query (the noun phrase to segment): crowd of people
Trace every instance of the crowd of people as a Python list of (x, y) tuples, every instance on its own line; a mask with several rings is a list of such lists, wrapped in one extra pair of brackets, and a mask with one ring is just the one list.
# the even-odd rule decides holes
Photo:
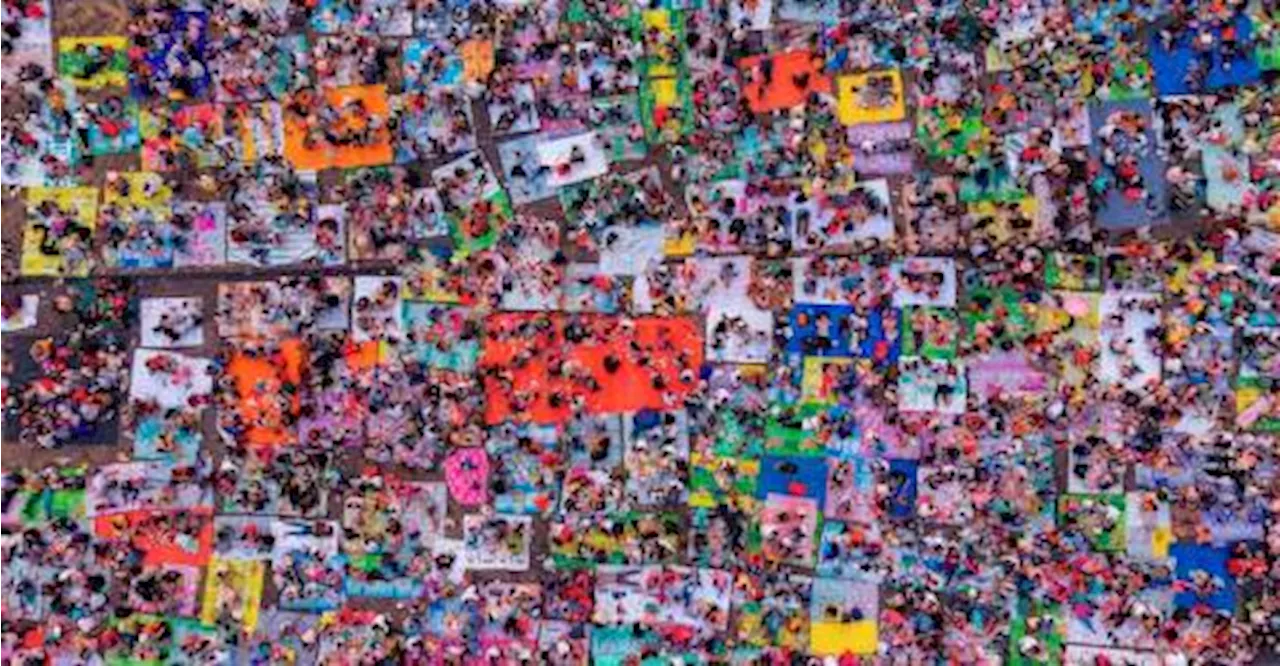
[(1280, 654), (1280, 6), (1273, 0), (643, 0), (3, 0), (3, 243), (3, 662), (17, 664), (785, 664), (1246, 665)]

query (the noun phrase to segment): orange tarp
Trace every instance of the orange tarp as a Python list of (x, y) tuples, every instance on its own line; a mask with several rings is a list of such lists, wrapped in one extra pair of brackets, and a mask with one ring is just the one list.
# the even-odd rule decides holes
[[(511, 373), (513, 391), (508, 392), (503, 383), (487, 372), (482, 372), (486, 397), (486, 419), (491, 425), (508, 419), (531, 420), (540, 423), (562, 423), (570, 417), (572, 397), (584, 397), (587, 411), (597, 413), (671, 408), (663, 400), (663, 391), (673, 393), (678, 403), (694, 388), (703, 359), (703, 342), (699, 327), (691, 318), (634, 318), (634, 334), (620, 331), (622, 318), (614, 316), (571, 316), (559, 314), (514, 313), (492, 315), (486, 319), (486, 337), (480, 360), (482, 368)], [(565, 339), (566, 326), (574, 320), (596, 335), (586, 341), (570, 342)], [(602, 387), (594, 392), (572, 377), (575, 368), (589, 370)], [(642, 348), (649, 367), (641, 366), (630, 345), (634, 339)], [(521, 324), (540, 321), (548, 324), (537, 332), (517, 330)], [(619, 364), (613, 372), (606, 371), (606, 359), (612, 356)], [(654, 371), (665, 381), (665, 390), (654, 387)], [(690, 368), (692, 381), (682, 381), (681, 369)], [(553, 408), (551, 401), (552, 394), (560, 396), (561, 404)], [(552, 375), (552, 365), (561, 366), (561, 373)], [(506, 337), (495, 337), (494, 332), (511, 332)], [(526, 402), (522, 410), (512, 404)]]
[[(832, 90), (831, 77), (822, 73), (824, 63), (822, 58), (813, 56), (807, 49), (774, 54), (748, 57), (738, 61), (743, 79), (743, 92), (753, 112), (758, 113), (789, 109), (805, 102), (810, 93), (830, 94)], [(762, 66), (767, 59), (773, 64), (769, 85), (765, 86)], [(796, 84), (807, 76), (803, 86)]]
[[(335, 87), (324, 91), (325, 103), (332, 108), (341, 110), (351, 102), (359, 101), (370, 115), (381, 119), (384, 127), (376, 133), (377, 140), (372, 144), (357, 146), (331, 146), (323, 141), (308, 148), (303, 145), (306, 131), (301, 120), (292, 114), (286, 114), (284, 155), (294, 167), (301, 170), (317, 170), (334, 167), (347, 168), (388, 164), (393, 161), (393, 151), (390, 134), (386, 127), (386, 122), (389, 117), (389, 102), (385, 85)], [(344, 113), (341, 122), (348, 124), (359, 123), (349, 114)]]
[(344, 350), (344, 356), (348, 367), (355, 371), (368, 370), (381, 364), (386, 356), (386, 350), (383, 349), (384, 343), (375, 339), (357, 343), (349, 340)]
[[(214, 531), (211, 506), (198, 508), (137, 510), (94, 517), (94, 531), (96, 536), (108, 540), (129, 539), (130, 543), (144, 553), (144, 564), (150, 566), (165, 564), (197, 566), (205, 566), (212, 555)], [(179, 540), (181, 533), (170, 524), (181, 520), (193, 520), (201, 522), (195, 541), (184, 543)]]
[[(305, 343), (297, 338), (282, 341), (279, 355), (251, 357), (243, 353), (236, 353), (227, 366), (227, 371), (234, 379), (237, 396), (237, 411), (247, 429), (243, 436), (253, 446), (271, 446), (291, 443), (293, 438), (281, 408), (285, 383), (300, 387), (307, 354)], [(289, 408), (295, 415), (300, 408), (301, 391), (294, 391)]]

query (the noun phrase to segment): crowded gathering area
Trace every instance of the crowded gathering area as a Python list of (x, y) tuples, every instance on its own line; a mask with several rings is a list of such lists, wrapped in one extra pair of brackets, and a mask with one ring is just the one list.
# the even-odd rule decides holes
[(3, 541), (0, 663), (17, 666), (757, 665), (762, 666), (1242, 666), (1280, 663), (1280, 0), (2, 0)]

